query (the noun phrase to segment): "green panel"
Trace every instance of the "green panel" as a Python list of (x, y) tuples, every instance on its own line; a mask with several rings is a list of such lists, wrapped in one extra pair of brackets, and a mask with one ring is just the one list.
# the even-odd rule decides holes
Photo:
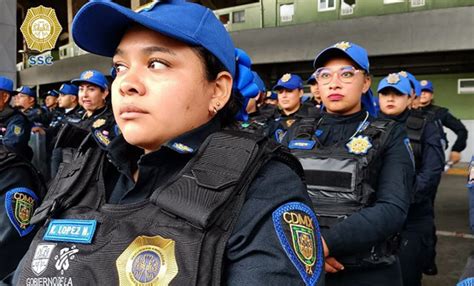
[(263, 20), (263, 26), (266, 27), (274, 27), (276, 26), (277, 12), (277, 6), (276, 4), (277, 0), (261, 0), (262, 2), (264, 19)]
[[(458, 79), (465, 79), (474, 78), (474, 73), (465, 73), (463, 74), (456, 74), (416, 75), (419, 80), (427, 79), (432, 81), (435, 89), (435, 104), (448, 108), (453, 115), (461, 119), (468, 120), (474, 120), (474, 94), (457, 94)], [(372, 90), (376, 91), (378, 83), (383, 77), (377, 77), (373, 79)]]

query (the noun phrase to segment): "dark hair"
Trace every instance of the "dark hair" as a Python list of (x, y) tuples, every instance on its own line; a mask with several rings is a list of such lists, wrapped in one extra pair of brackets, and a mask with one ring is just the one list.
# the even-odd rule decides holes
[[(214, 55), (204, 48), (199, 46), (191, 47), (198, 55), (201, 59), (205, 68), (205, 73), (207, 81), (212, 81), (216, 80), (218, 74), (223, 71), (229, 71)], [(223, 127), (233, 124), (236, 120), (235, 118), (238, 112), (241, 108), (243, 104), (243, 98), (237, 90), (232, 90), (232, 92), (228, 102), (226, 104), (216, 115), (219, 119)]]

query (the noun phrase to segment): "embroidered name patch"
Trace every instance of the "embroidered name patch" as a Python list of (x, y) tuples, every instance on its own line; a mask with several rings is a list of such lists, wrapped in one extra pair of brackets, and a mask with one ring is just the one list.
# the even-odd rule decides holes
[(323, 251), (320, 232), (316, 217), (311, 209), (307, 206), (301, 203), (295, 202), (291, 202), (283, 205), (274, 211), (272, 216), (275, 229), (280, 242), (288, 256), (297, 269), (306, 285), (316, 285), (321, 275), (323, 264)]
[(45, 234), (42, 240), (48, 241), (71, 242), (86, 244), (90, 244), (94, 235), (96, 228), (97, 220), (81, 220), (61, 219), (51, 220), (51, 221)]
[(294, 149), (301, 150), (309, 150), (313, 149), (314, 145), (315, 145), (315, 141), (309, 140), (291, 140), (289, 144), (288, 148), (294, 150)]
[(30, 233), (33, 229), (35, 225), (30, 225), (30, 221), (32, 216), (35, 209), (39, 203), (39, 199), (33, 191), (27, 188), (20, 187), (22, 188), (15, 188), (5, 193), (5, 206), (7, 215), (10, 221), (21, 237), (25, 236)]

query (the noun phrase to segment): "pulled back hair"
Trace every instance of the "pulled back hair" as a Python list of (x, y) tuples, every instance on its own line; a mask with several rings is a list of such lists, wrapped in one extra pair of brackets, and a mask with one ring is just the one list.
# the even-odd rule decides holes
[[(200, 58), (204, 66), (205, 70), (205, 76), (208, 81), (212, 81), (216, 80), (217, 76), (220, 72), (227, 71), (228, 73), (228, 70), (214, 55), (204, 48), (199, 46), (191, 47), (197, 54)], [(216, 115), (220, 121), (223, 127), (228, 126), (236, 122), (235, 118), (238, 112), (241, 108), (243, 103), (243, 98), (238, 91), (232, 89), (232, 92), (228, 102), (226, 104)]]

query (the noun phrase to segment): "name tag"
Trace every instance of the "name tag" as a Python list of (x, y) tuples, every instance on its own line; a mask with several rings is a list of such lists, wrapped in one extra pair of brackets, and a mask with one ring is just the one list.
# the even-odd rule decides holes
[(61, 219), (57, 219), (50, 222), (47, 230), (42, 240), (49, 241), (70, 242), (86, 244), (90, 244), (94, 235), (96, 228), (97, 223), (96, 220), (81, 220)]
[(314, 145), (315, 145), (315, 141), (309, 140), (291, 140), (289, 144), (288, 148), (294, 150), (294, 149), (305, 150), (309, 150), (313, 149)]

